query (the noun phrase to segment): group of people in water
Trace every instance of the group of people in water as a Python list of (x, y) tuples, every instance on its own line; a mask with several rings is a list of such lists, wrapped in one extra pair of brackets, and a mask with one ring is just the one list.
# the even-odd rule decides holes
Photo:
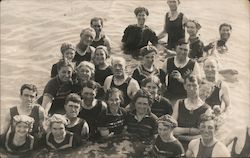
[[(201, 25), (195, 20), (188, 19), (183, 13), (178, 10), (180, 0), (167, 0), (170, 11), (166, 13), (164, 29), (158, 36), (152, 29), (144, 24), (149, 13), (148, 8), (138, 7), (134, 10), (138, 23), (127, 27), (122, 38), (122, 49), (125, 54), (130, 54), (137, 60), (140, 56), (141, 62), (133, 72), (131, 76), (126, 72), (126, 62), (124, 58), (112, 55), (110, 65), (107, 61), (112, 51), (110, 40), (103, 32), (103, 18), (96, 17), (90, 20), (90, 27), (82, 30), (79, 43), (75, 45), (68, 43), (62, 43), (61, 48), (62, 58), (51, 67), (51, 78), (47, 83), (41, 97), (37, 97), (37, 87), (32, 84), (22, 84), (20, 91), (21, 105), (12, 107), (7, 114), (1, 137), (1, 147), (10, 153), (21, 155), (34, 150), (46, 147), (50, 150), (63, 150), (80, 146), (88, 141), (96, 141), (103, 138), (110, 138), (124, 134), (137, 137), (142, 141), (148, 141), (152, 143), (147, 155), (151, 157), (250, 157), (250, 125), (240, 133), (231, 134), (223, 140), (215, 136), (221, 125), (221, 121), (230, 109), (230, 102), (229, 89), (224, 81), (219, 80), (219, 62), (216, 55), (224, 55), (228, 48), (226, 44), (232, 31), (232, 25), (224, 23), (219, 26), (220, 39), (207, 45), (202, 42), (197, 35)], [(164, 46), (164, 50), (167, 57), (162, 67), (158, 68), (155, 64), (159, 46)], [(168, 40), (164, 43), (159, 40), (168, 34)], [(226, 147), (233, 142), (231, 151)], [(185, 28), (189, 36), (185, 38)]]

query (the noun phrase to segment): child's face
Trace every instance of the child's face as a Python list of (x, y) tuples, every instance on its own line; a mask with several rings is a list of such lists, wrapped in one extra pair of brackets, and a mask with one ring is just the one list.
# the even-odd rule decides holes
[(22, 122), (18, 123), (17, 122), (15, 129), (15, 133), (20, 136), (26, 136), (27, 135), (29, 131), (29, 127), (26, 123)]
[(75, 51), (72, 49), (67, 49), (63, 54), (64, 57), (70, 61), (72, 61), (75, 55)]
[(158, 133), (161, 138), (165, 138), (169, 137), (172, 131), (172, 128), (168, 126), (163, 125), (163, 123), (159, 123), (158, 126)]
[(66, 126), (62, 123), (52, 123), (51, 127), (51, 131), (55, 139), (62, 139), (64, 136), (66, 132), (65, 127)]
[(106, 55), (104, 51), (105, 50), (99, 49), (97, 50), (96, 51), (96, 52), (94, 60), (96, 65), (103, 64), (104, 63), (106, 58)]
[(187, 31), (190, 36), (195, 35), (197, 34), (197, 30), (196, 26), (194, 22), (189, 21), (188, 23), (187, 21), (186, 28), (187, 26)]
[(143, 57), (143, 60), (144, 64), (151, 65), (153, 65), (155, 60), (155, 52), (152, 52), (148, 54)]
[(155, 83), (151, 82), (150, 82), (146, 84), (145, 88), (146, 88), (148, 92), (150, 92), (152, 96), (156, 96), (154, 95), (158, 94), (158, 90), (159, 90), (157, 85)]
[(121, 103), (120, 94), (118, 93), (113, 93), (111, 97), (110, 95), (110, 98), (108, 100), (108, 102), (107, 102), (110, 109), (115, 110), (119, 107)]

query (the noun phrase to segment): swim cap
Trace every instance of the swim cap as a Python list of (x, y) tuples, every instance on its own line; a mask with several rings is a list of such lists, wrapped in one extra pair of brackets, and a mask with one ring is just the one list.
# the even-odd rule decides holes
[(32, 128), (34, 121), (35, 120), (31, 117), (26, 115), (15, 115), (13, 118), (13, 124), (14, 128), (17, 124), (17, 123), (21, 123), (22, 122), (28, 125), (30, 127), (28, 128)]
[(158, 117), (158, 121), (157, 119), (158, 123), (163, 123), (164, 126), (169, 126), (173, 128), (177, 127), (178, 125), (177, 121), (171, 116), (167, 114), (165, 115), (164, 115), (159, 118)]

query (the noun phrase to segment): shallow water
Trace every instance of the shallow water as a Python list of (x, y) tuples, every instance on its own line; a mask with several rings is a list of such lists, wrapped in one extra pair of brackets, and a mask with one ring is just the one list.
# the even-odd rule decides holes
[[(66, 42), (78, 43), (80, 30), (89, 26), (90, 19), (95, 16), (100, 16), (105, 19), (104, 28), (106, 33), (112, 41), (112, 53), (118, 55), (124, 56), (127, 61), (129, 74), (138, 62), (128, 56), (121, 53), (120, 46), (120, 42), (123, 31), (128, 24), (137, 23), (133, 11), (136, 6), (145, 6), (151, 11), (146, 24), (158, 33), (162, 30), (165, 14), (168, 9), (166, 1), (154, 0), (139, 0), (135, 1), (129, 0), (98, 1), (76, 0), (21, 0), (5, 0), (1, 2), (1, 121), (3, 122), (4, 115), (8, 107), (19, 104), (19, 88), (24, 83), (32, 83), (38, 86), (40, 95), (49, 78), (51, 65), (59, 59), (61, 54), (59, 50), (61, 43)], [(218, 26), (223, 22), (231, 23), (233, 28), (231, 37), (229, 43), (229, 53), (223, 56), (223, 68), (235, 68), (240, 73), (236, 76), (220, 77), (227, 82), (231, 91), (232, 106), (230, 116), (226, 124), (230, 129), (239, 128), (247, 124), (250, 119), (249, 96), (249, 4), (247, 0), (209, 0), (189, 0), (181, 2), (180, 9), (188, 17), (197, 19), (202, 24), (202, 29), (200, 30), (201, 38), (205, 44), (214, 40), (218, 37)], [(158, 60), (157, 65), (161, 66), (162, 62), (161, 56)]]

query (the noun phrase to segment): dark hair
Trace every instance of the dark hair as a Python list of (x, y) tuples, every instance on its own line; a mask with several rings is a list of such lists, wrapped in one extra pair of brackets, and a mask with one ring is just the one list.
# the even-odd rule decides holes
[(135, 104), (135, 102), (136, 102), (138, 98), (147, 98), (149, 103), (150, 108), (151, 107), (154, 101), (153, 100), (152, 96), (148, 91), (143, 88), (139, 90), (138, 90), (134, 96), (132, 100), (132, 103)]
[(147, 8), (143, 7), (138, 7), (134, 10), (134, 14), (137, 16), (139, 13), (144, 12), (145, 12), (148, 17), (149, 13), (149, 12)]
[(222, 28), (223, 27), (225, 26), (230, 28), (230, 30), (232, 30), (232, 26), (231, 25), (227, 23), (224, 23), (220, 25), (219, 28), (219, 32)]
[(31, 84), (24, 84), (21, 86), (20, 93), (22, 95), (24, 90), (27, 89), (32, 91), (36, 93), (36, 97), (38, 92), (37, 89), (37, 87), (35, 85)]
[(180, 0), (177, 0), (178, 4), (180, 4)]
[(69, 94), (66, 98), (65, 103), (65, 105), (69, 103), (68, 102), (72, 101), (72, 102), (76, 103), (81, 104), (81, 98), (78, 94), (74, 93)]
[(196, 76), (191, 74), (190, 74), (184, 77), (184, 84), (186, 84), (187, 80), (190, 82), (194, 83), (196, 80), (199, 85), (200, 82)]
[(187, 27), (187, 23), (189, 22), (193, 22), (194, 23), (197, 30), (200, 30), (201, 28), (201, 27), (200, 23), (196, 20), (192, 19), (188, 19), (186, 23), (185, 22), (184, 26)]
[(100, 17), (95, 17), (91, 19), (90, 24), (92, 27), (92, 23), (95, 21), (101, 21), (101, 25), (103, 26), (103, 19)]
[(92, 80), (88, 80), (87, 82), (82, 84), (82, 91), (83, 89), (84, 88), (86, 87), (94, 90), (98, 90), (99, 86), (96, 82)]
[(156, 47), (149, 45), (146, 46), (142, 47), (140, 50), (140, 55), (143, 56), (144, 56), (150, 53), (155, 52), (156, 55), (158, 53), (158, 49), (157, 51)]
[(184, 44), (189, 44), (188, 40), (184, 39), (186, 38), (182, 38), (178, 40), (177, 43), (176, 47), (181, 45)]
[(73, 71), (74, 70), (73, 66), (74, 67), (72, 62), (71, 62), (65, 58), (60, 60), (59, 61), (57, 64), (57, 71), (59, 72), (62, 67), (71, 67)]
[(151, 76), (150, 76), (142, 80), (141, 85), (142, 87), (146, 87), (146, 84), (152, 82), (157, 85), (158, 88), (161, 88), (161, 84), (162, 85), (160, 80), (158, 76), (153, 75)]
[(100, 45), (98, 46), (97, 46), (93, 54), (93, 58), (95, 58), (96, 54), (96, 51), (99, 50), (103, 50), (105, 53), (106, 59), (110, 57), (109, 53), (106, 46)]
[(76, 51), (76, 49), (74, 45), (70, 43), (64, 43), (62, 44), (60, 49), (62, 54), (64, 54), (65, 51), (69, 49), (71, 49), (75, 51)]
[(108, 89), (105, 96), (105, 100), (108, 101), (111, 96), (116, 93), (120, 94), (119, 95), (119, 97), (121, 101), (121, 105), (124, 104), (123, 92), (120, 90), (116, 88), (112, 87), (113, 88)]

